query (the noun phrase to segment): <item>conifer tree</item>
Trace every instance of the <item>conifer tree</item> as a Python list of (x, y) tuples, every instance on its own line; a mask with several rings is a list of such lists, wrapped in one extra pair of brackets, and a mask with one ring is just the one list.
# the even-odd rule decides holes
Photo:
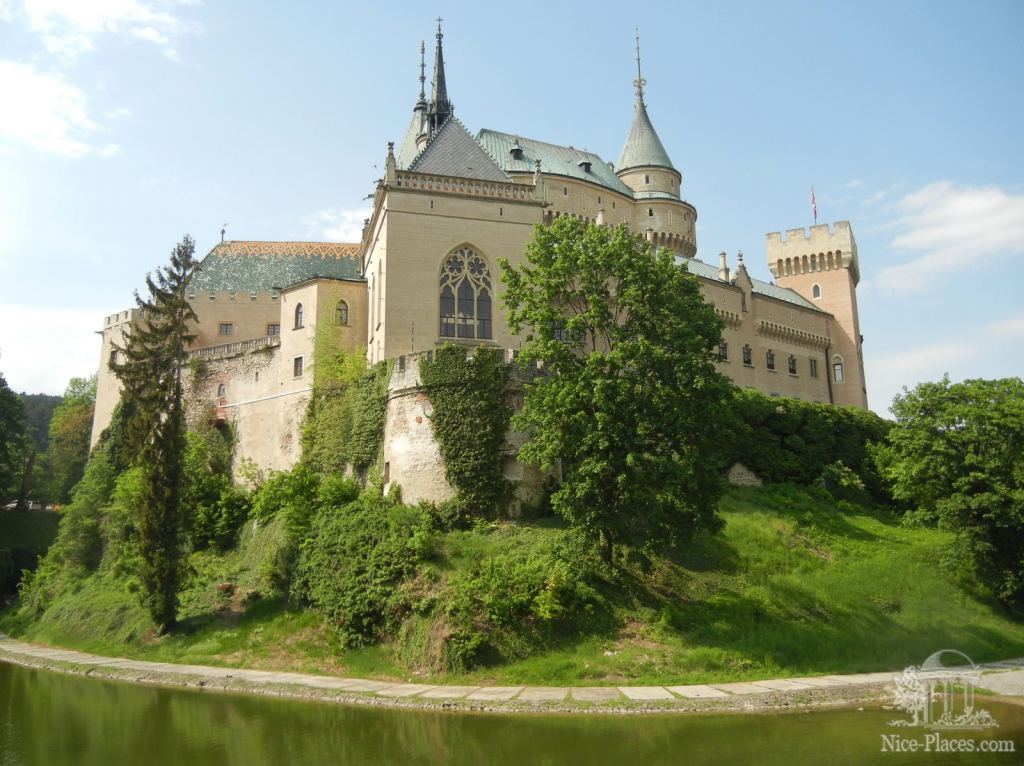
[(130, 438), (138, 450), (138, 460), (144, 471), (146, 487), (138, 518), (144, 603), (161, 632), (171, 629), (176, 622), (185, 528), (181, 499), (185, 442), (185, 426), (181, 372), (187, 361), (187, 348), (195, 336), (189, 334), (189, 323), (198, 320), (187, 299), (187, 284), (199, 266), (194, 258), (194, 242), (187, 234), (171, 253), (170, 263), (146, 278), (148, 296), (145, 300), (136, 293), (139, 318), (125, 337), (124, 348), (118, 350), (124, 360), (111, 365), (123, 384), (123, 400), (136, 411), (130, 426)]

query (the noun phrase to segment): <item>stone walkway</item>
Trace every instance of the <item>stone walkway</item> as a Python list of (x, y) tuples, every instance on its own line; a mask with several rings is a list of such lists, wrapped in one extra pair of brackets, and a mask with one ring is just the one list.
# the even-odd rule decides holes
[[(763, 695), (784, 695), (783, 705), (799, 704), (802, 699), (836, 700), (835, 695), (819, 693), (844, 689), (846, 701), (891, 683), (896, 672), (830, 675), (743, 682), (662, 686), (541, 687), (511, 686), (462, 686), (396, 682), (197, 665), (186, 665), (99, 656), (76, 651), (51, 648), (14, 640), (0, 633), (0, 659), (26, 665), (150, 683), (310, 697), (321, 697), (366, 702), (370, 697), (383, 704), (398, 702), (442, 703), (441, 707), (455, 706), (482, 709), (508, 706), (520, 708), (544, 704), (558, 709), (598, 705), (649, 708), (701, 708), (686, 703), (705, 702), (727, 703), (756, 702)], [(999, 693), (1024, 696), (1024, 658), (979, 666), (987, 673), (981, 686)], [(753, 707), (749, 705), (725, 704), (725, 708)]]

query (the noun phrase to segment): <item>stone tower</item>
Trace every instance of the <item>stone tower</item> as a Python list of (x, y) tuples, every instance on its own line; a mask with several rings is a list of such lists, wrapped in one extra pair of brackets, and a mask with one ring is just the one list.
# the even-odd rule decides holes
[(867, 400), (856, 290), (860, 278), (857, 246), (849, 221), (838, 221), (830, 228), (829, 224), (811, 226), (809, 234), (804, 228), (786, 230), (785, 237), (777, 231), (766, 235), (769, 267), (780, 287), (790, 288), (832, 315), (831, 342), (826, 353), (826, 365), (832, 401), (838, 405), (850, 405), (867, 408)]

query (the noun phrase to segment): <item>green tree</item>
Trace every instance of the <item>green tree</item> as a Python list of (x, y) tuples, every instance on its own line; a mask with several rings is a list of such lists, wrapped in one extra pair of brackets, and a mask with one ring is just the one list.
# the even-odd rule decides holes
[(724, 326), (704, 300), (697, 280), (667, 250), (657, 251), (625, 229), (590, 226), (569, 217), (560, 217), (549, 227), (537, 227), (526, 251), (527, 263), (517, 269), (502, 261), (509, 324), (514, 333), (527, 332), (519, 358), (526, 364), (542, 363), (545, 372), (527, 387), (524, 406), (512, 422), (529, 435), (520, 458), (549, 469), (561, 465), (562, 482), (552, 497), (552, 508), (599, 543), (606, 562), (612, 563), (615, 543), (668, 546), (684, 540), (698, 529), (717, 529), (721, 523), (714, 511), (722, 490), (720, 473), (727, 443), (728, 400), (732, 385), (716, 371), (714, 351)]
[(996, 380), (970, 380), (952, 385), (946, 375), (940, 382), (924, 383), (896, 397), (891, 408), (897, 422), (889, 434), (888, 446), (880, 450), (880, 462), (897, 499), (909, 501), (944, 526), (958, 531), (972, 554), (976, 570), (1004, 604), (1017, 608), (1024, 607), (1024, 382), (1019, 377)]
[(56, 408), (49, 423), (47, 455), (50, 473), (51, 497), (56, 502), (66, 503), (70, 501), (72, 489), (82, 477), (89, 454), (89, 446), (96, 393), (96, 375), (86, 378), (71, 378), (61, 402)]
[(21, 483), (26, 442), (26, 430), (23, 402), (9, 387), (4, 377), (0, 373), (0, 501), (6, 501), (17, 494)]
[(138, 445), (138, 463), (142, 466), (146, 489), (139, 510), (138, 528), (144, 603), (161, 632), (174, 627), (177, 618), (178, 592), (182, 577), (185, 522), (182, 503), (183, 463), (186, 443), (181, 369), (187, 361), (187, 347), (194, 338), (189, 332), (189, 323), (198, 320), (187, 299), (187, 284), (199, 266), (194, 257), (194, 241), (186, 235), (172, 251), (169, 264), (146, 278), (148, 296), (145, 300), (136, 294), (140, 319), (125, 336), (124, 361), (112, 366), (123, 385), (123, 397), (134, 409), (135, 415), (130, 424), (132, 443)]

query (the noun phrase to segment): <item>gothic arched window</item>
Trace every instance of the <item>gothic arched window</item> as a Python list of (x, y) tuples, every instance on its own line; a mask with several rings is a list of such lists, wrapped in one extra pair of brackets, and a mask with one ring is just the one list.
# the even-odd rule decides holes
[(303, 316), (304, 318), (302, 303), (297, 303), (294, 314), (294, 328), (297, 329), (304, 327)]
[(822, 293), (821, 288), (819, 284), (814, 284), (812, 288), (812, 296), (815, 300), (821, 298)]
[(463, 247), (448, 255), (443, 262), (440, 278), (440, 336), (449, 338), (492, 339), (492, 285), (487, 266), (482, 257), (471, 248)]
[(347, 326), (349, 323), (349, 308), (347, 302), (341, 300), (336, 304), (335, 320), (337, 325)]

